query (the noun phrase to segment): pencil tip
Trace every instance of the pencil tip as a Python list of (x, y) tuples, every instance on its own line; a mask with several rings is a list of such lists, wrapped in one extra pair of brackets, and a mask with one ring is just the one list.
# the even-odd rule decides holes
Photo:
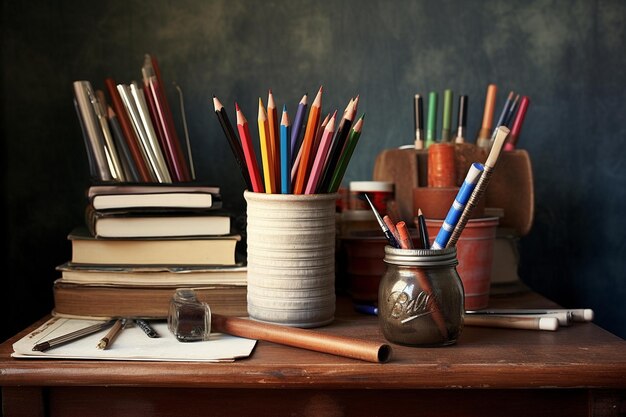
[(418, 207), (418, 216), (422, 216), (423, 214), (420, 207), (419, 209)]
[(237, 102), (235, 102), (236, 111), (239, 111), (240, 109)]

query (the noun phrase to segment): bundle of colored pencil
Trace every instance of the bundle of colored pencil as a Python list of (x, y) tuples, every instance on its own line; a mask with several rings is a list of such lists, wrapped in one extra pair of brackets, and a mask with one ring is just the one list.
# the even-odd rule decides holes
[(321, 122), (323, 88), (321, 86), (307, 113), (307, 93), (303, 96), (298, 105), (295, 116), (291, 125), (286, 105), (283, 106), (281, 118), (279, 120), (273, 93), (269, 91), (266, 109), (260, 97), (258, 107), (258, 131), (260, 154), (260, 164), (257, 158), (247, 120), (236, 102), (237, 127), (239, 139), (235, 134), (225, 109), (217, 97), (213, 97), (215, 112), (239, 166), (248, 190), (261, 193), (300, 194), (334, 193), (338, 190), (361, 134), (364, 118), (363, 114), (354, 123), (359, 97), (351, 99), (339, 120), (336, 110), (325, 117)]

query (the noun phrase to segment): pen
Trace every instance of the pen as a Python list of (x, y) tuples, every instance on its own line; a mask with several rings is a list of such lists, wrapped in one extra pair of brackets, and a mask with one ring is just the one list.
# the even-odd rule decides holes
[(421, 209), (418, 208), (418, 215), (419, 231), (420, 241), (423, 249), (429, 249), (430, 247), (430, 241), (428, 231), (426, 225), (425, 219)]
[(42, 351), (42, 352), (60, 345), (74, 341), (91, 334), (95, 333), (108, 327), (114, 322), (112, 321), (105, 321), (107, 322), (98, 323), (73, 332), (36, 344), (32, 349), (34, 351)]
[(444, 92), (443, 110), (442, 123), (441, 142), (449, 142), (451, 133), (452, 109), (453, 91), (447, 88)]
[(414, 117), (415, 139), (415, 149), (419, 150), (424, 149), (424, 132), (423, 109), (423, 100), (420, 94), (416, 94), (414, 97)]
[(356, 311), (363, 314), (373, 315), (377, 315), (378, 313), (378, 308), (372, 305), (354, 303), (353, 305), (355, 310)]
[(383, 220), (373, 204), (366, 193), (363, 194), (369, 204), (376, 217), (377, 220), (384, 234), (388, 241), (389, 245), (395, 248), (400, 248), (399, 244)]
[(135, 324), (150, 338), (156, 338), (160, 337), (160, 336), (149, 323), (148, 321), (141, 319), (134, 319)]
[(468, 96), (466, 95), (459, 96), (458, 121), (457, 131), (455, 139), (455, 143), (465, 143), (467, 120)]
[(118, 319), (113, 326), (105, 336), (101, 339), (97, 345), (97, 349), (106, 349), (111, 346), (113, 342), (120, 332), (124, 327), (126, 323), (126, 319)]

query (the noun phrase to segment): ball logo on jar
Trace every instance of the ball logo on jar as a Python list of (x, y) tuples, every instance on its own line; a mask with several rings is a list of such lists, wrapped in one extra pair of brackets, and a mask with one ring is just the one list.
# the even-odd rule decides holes
[(413, 297), (409, 294), (403, 291), (395, 291), (390, 293), (387, 298), (387, 302), (390, 307), (390, 315), (392, 318), (400, 320), (401, 323), (405, 323), (420, 317), (422, 317), (433, 313), (434, 301), (433, 295), (422, 290)]

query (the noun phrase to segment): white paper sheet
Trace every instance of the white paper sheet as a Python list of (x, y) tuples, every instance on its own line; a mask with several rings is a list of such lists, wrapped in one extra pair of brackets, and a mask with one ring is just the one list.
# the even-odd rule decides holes
[(229, 362), (239, 358), (249, 357), (257, 341), (218, 333), (211, 334), (210, 340), (206, 341), (184, 343), (177, 340), (169, 330), (165, 322), (152, 322), (152, 326), (161, 337), (155, 338), (150, 338), (137, 326), (125, 328), (117, 337), (109, 348), (102, 350), (96, 347), (100, 339), (105, 336), (109, 328), (66, 344), (55, 347), (42, 352), (31, 350), (36, 344), (94, 324), (99, 321), (54, 317), (26, 336), (14, 343), (12, 357), (19, 358), (36, 358), (110, 360), (173, 361)]

